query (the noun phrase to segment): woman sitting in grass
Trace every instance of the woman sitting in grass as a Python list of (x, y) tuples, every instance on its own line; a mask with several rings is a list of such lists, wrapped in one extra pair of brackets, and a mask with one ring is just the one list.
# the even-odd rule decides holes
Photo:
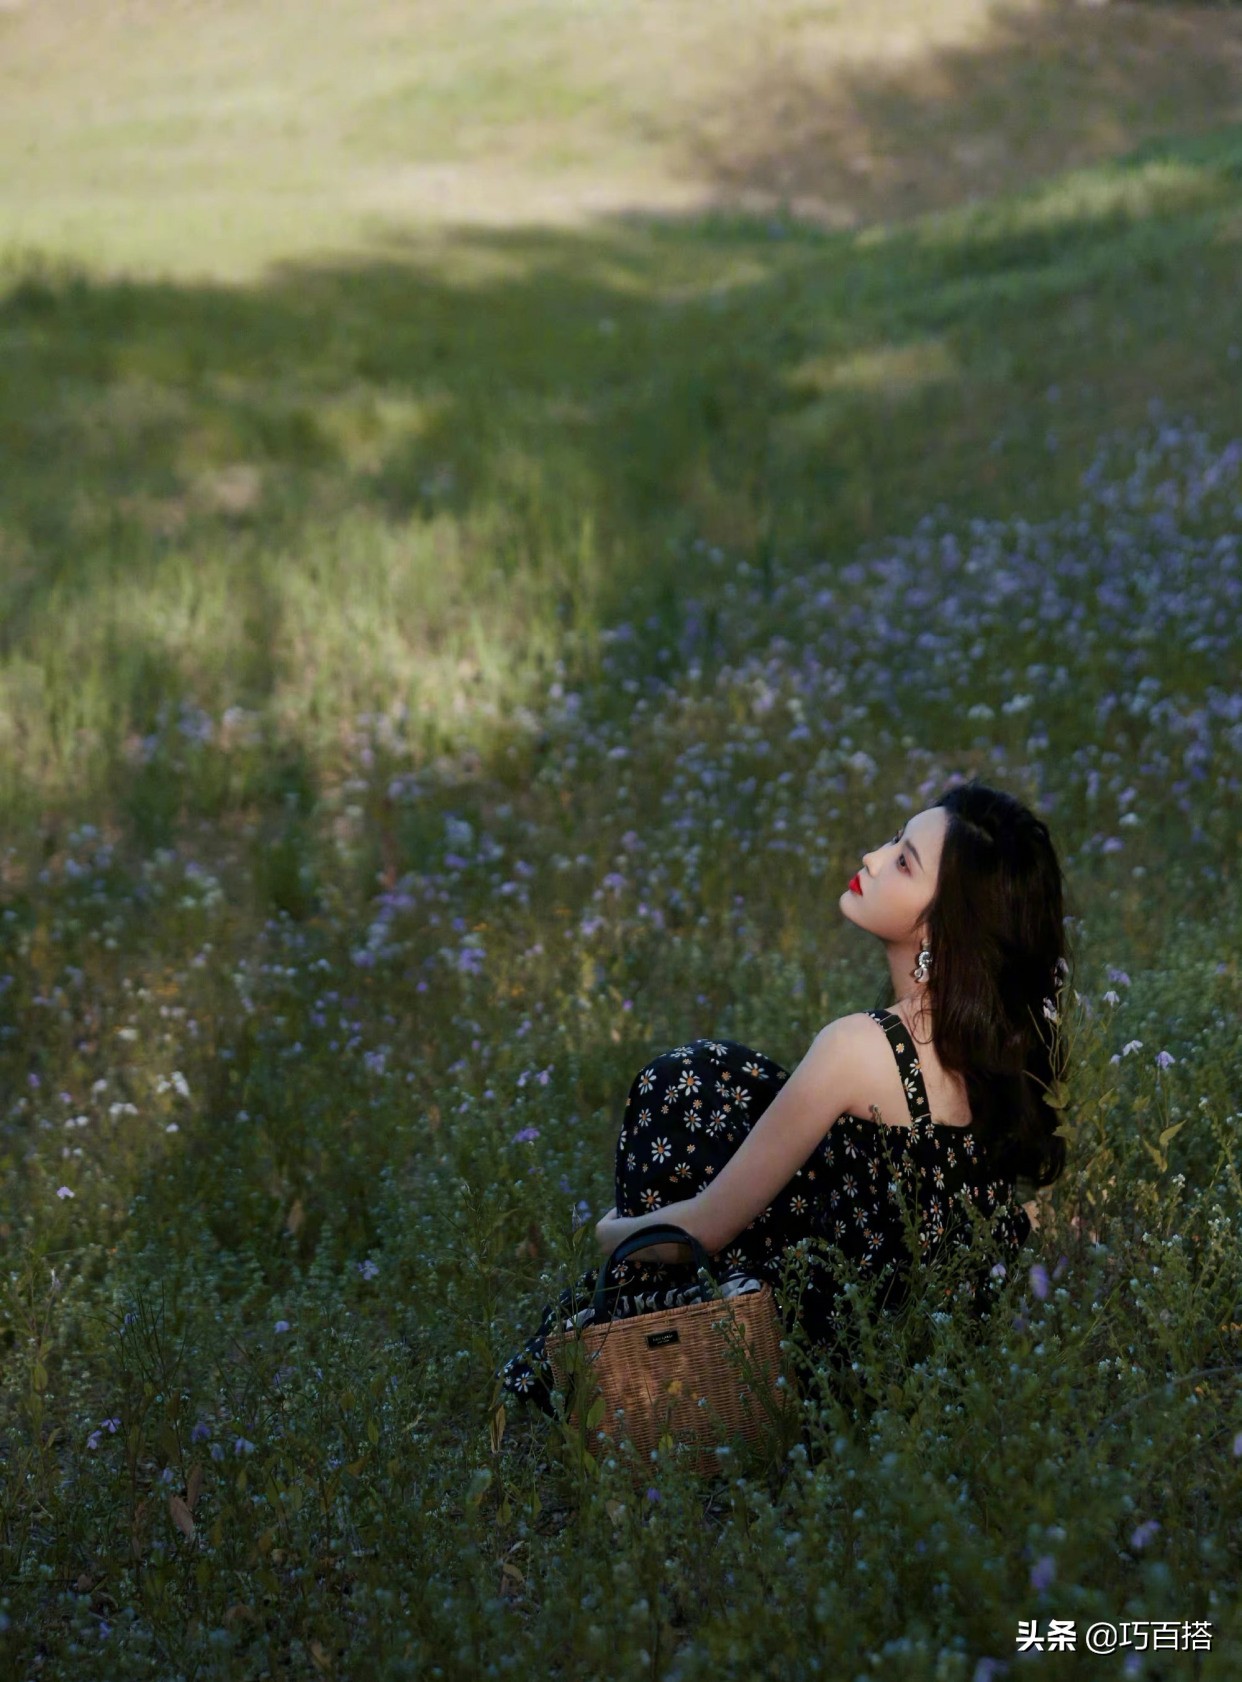
[[(983, 1216), (993, 1241), (983, 1274), (999, 1277), (1037, 1224), (1035, 1201), (1019, 1204), (1017, 1182), (1048, 1187), (1065, 1167), (1056, 1110), (1065, 1073), (1056, 997), (1066, 975), (1062, 874), (1047, 826), (1020, 801), (975, 781), (952, 788), (873, 851), (839, 898), (842, 915), (883, 943), (891, 977), (892, 1005), (840, 1017), (820, 1030), (792, 1074), (759, 1051), (734, 1042), (701, 1038), (658, 1055), (639, 1072), (630, 1089), (616, 1150), (616, 1206), (595, 1227), (605, 1257), (631, 1233), (669, 1221), (695, 1236), (716, 1260), (716, 1277), (747, 1276), (779, 1286), (788, 1251), (797, 1247), (809, 1264), (795, 1313), (778, 1293), (787, 1329), (798, 1319), (813, 1345), (831, 1346), (839, 1285), (828, 1260), (834, 1249), (880, 1281), (889, 1308), (904, 1300), (913, 1253), (906, 1220), (916, 1219), (919, 1265), (926, 1266), (974, 1237)], [(696, 1284), (687, 1246), (664, 1241), (610, 1270), (609, 1318), (674, 1305)], [(499, 1372), (503, 1391), (552, 1409), (544, 1340), (552, 1329), (589, 1322), (597, 1269), (546, 1308), (540, 1328)], [(967, 1293), (975, 1311), (985, 1306), (986, 1282), (978, 1276)]]

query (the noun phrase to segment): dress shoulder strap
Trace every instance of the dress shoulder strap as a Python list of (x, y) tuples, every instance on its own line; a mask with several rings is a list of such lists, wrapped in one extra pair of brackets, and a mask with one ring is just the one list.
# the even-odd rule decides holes
[(881, 1024), (890, 1042), (898, 1065), (913, 1121), (930, 1120), (930, 1108), (918, 1058), (912, 1038), (904, 1022), (894, 1012), (883, 1010), (871, 1010), (866, 1013)]

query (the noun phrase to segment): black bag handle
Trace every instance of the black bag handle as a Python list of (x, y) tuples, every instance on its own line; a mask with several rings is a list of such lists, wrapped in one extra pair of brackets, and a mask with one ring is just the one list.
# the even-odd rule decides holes
[(594, 1317), (596, 1323), (600, 1322), (604, 1311), (607, 1277), (609, 1269), (632, 1253), (656, 1243), (674, 1240), (689, 1244), (695, 1266), (705, 1270), (715, 1280), (708, 1254), (700, 1241), (684, 1229), (671, 1223), (657, 1223), (631, 1234), (620, 1242), (600, 1268), (594, 1299)]

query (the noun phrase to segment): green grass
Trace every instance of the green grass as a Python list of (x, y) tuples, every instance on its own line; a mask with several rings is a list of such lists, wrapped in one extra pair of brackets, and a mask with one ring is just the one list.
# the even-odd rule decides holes
[(258, 711), (293, 752), (329, 764), (343, 715), (404, 705), (419, 717), (427, 753), (488, 741), (530, 703), (557, 652), (591, 659), (597, 629), (628, 611), (656, 610), (704, 577), (688, 543), (698, 533), (748, 555), (851, 554), (860, 542), (904, 529), (936, 502), (982, 515), (1070, 505), (1085, 452), (1106, 426), (1139, 423), (1153, 392), (1226, 430), (1234, 417), (1236, 223), (1242, 190), (1242, 129), (1203, 142), (1168, 142), (1011, 202), (860, 236), (768, 233), (739, 219), (596, 235), (463, 235), (457, 257), (300, 269), (258, 288), (206, 288), (14, 269), (0, 312), (7, 379), (0, 421), (11, 471), (0, 494), (4, 606), (0, 679), (7, 717), (6, 796), (18, 812), (75, 790), (84, 810), (125, 779), (116, 744), (150, 730), (159, 703), (184, 697), (215, 713), (236, 704)]
[[(313, 30), (272, 7), (136, 8), (131, 32), (90, 8), (0, 14), (0, 262), (0, 1103), (0, 1657), (11, 1675), (238, 1677), (884, 1675), (983, 1682), (1013, 1665), (1019, 1619), (1073, 1618), (1078, 1651), (1043, 1660), (1068, 1675), (1231, 1676), (1239, 1658), (1240, 1505), (1237, 857), (1242, 165), (1229, 9), (945, 6), (933, 19), (895, 0), (866, 13), (783, 6), (779, 28), (722, 30), (706, 8), (493, 6), (468, 40), (448, 7), (322, 8)], [(541, 1419), (496, 1414), (492, 1374), (591, 1255), (589, 1222), (612, 1203), (612, 1153), (627, 1086), (653, 1052), (703, 1032), (747, 1040), (792, 1067), (826, 1019), (873, 1003), (882, 967), (843, 927), (835, 897), (864, 849), (958, 774), (978, 771), (1046, 811), (1067, 868), (1075, 945), (1070, 1161), (1001, 1314), (976, 1345), (920, 1305), (809, 1406), (796, 1438), (771, 1436), (698, 1483), (665, 1454), (639, 1479)], [(1105, 1660), (1082, 1650), (1091, 1621), (1208, 1619), (1213, 1650)], [(460, 169), (461, 216), (429, 208), (422, 170)], [(650, 213), (587, 215), (583, 179)], [(912, 63), (867, 56), (901, 26), (919, 49)], [(842, 134), (878, 159), (869, 176), (845, 169)], [(575, 214), (540, 220), (559, 183)]]

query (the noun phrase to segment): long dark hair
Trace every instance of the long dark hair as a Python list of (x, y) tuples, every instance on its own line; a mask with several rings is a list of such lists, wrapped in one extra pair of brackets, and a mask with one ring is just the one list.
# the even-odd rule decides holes
[(1045, 1096), (1062, 1102), (1068, 1070), (1063, 1039), (1050, 1012), (1058, 1013), (1060, 991), (1069, 972), (1062, 871), (1047, 825), (1015, 797), (980, 783), (977, 778), (949, 789), (935, 804), (948, 812), (936, 892), (925, 916), (931, 958), (927, 987), (936, 1055), (943, 1069), (965, 1078), (973, 1129), (996, 1175), (1007, 1180), (1025, 1179), (1039, 1188), (1053, 1183), (1065, 1168), (1066, 1142), (1056, 1131), (1061, 1116)]

